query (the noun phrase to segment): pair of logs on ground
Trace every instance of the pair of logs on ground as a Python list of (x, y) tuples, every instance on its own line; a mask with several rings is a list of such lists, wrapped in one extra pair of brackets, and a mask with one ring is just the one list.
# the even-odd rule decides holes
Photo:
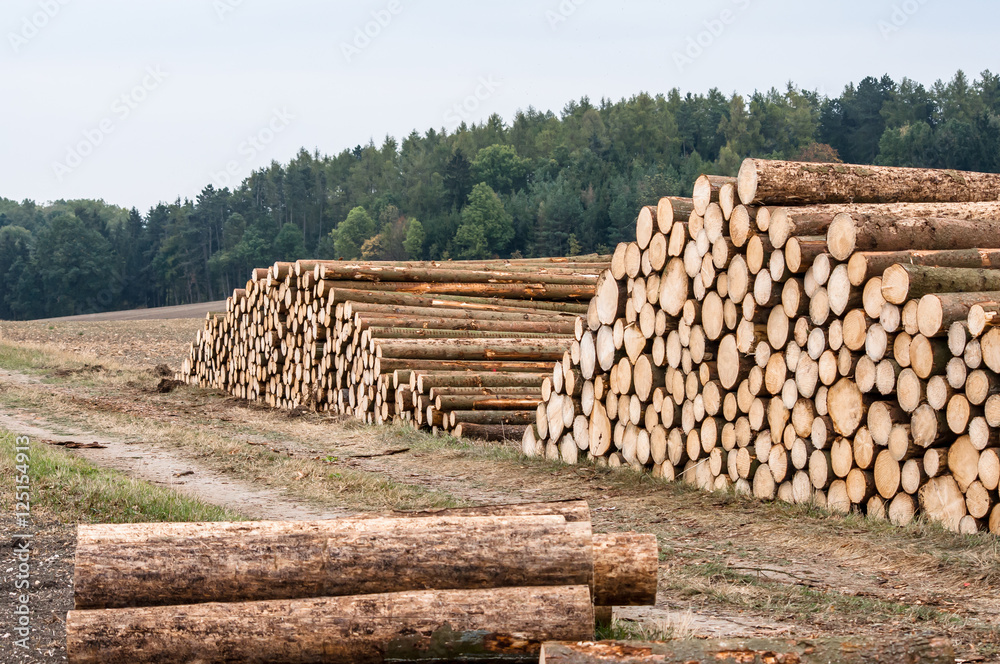
[(592, 533), (587, 503), (572, 502), (341, 519), (307, 523), (137, 524), (80, 527), (75, 574), (75, 609), (66, 617), (69, 662), (380, 662), (389, 659), (427, 659), (489, 654), (497, 659), (536, 656), (542, 641), (593, 638), (594, 606), (655, 603), (658, 556), (654, 535)]

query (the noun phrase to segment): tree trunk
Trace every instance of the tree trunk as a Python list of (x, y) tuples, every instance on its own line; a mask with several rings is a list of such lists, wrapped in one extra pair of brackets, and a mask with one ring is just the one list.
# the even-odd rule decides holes
[(852, 285), (860, 286), (875, 276), (882, 276), (885, 270), (896, 264), (964, 268), (981, 268), (1000, 269), (1000, 250), (980, 249), (959, 249), (955, 250), (934, 250), (928, 251), (914, 250), (875, 252), (855, 252), (850, 258), (848, 266), (849, 275)]
[(973, 306), (977, 304), (994, 303), (1000, 300), (1000, 292), (996, 291), (988, 292), (974, 292), (981, 289), (970, 288), (960, 291), (940, 291), (945, 294), (932, 293), (925, 295), (920, 299), (918, 307), (918, 327), (920, 334), (930, 338), (947, 334), (952, 324), (956, 322), (964, 322), (968, 320)]
[(540, 387), (543, 382), (548, 375), (544, 373), (507, 373), (490, 371), (480, 372), (460, 372), (417, 370), (411, 375), (410, 386), (418, 392), (426, 395), (431, 388), (441, 387), (458, 388), (494, 388), (499, 389), (507, 387)]
[(109, 610), (71, 611), (66, 618), (68, 659), (77, 664), (123, 664), (207, 662), (218, 663), (312, 662), (377, 663), (399, 659), (452, 659), (467, 655), (523, 658), (537, 653), (541, 642), (552, 639), (583, 640), (593, 637), (594, 613), (587, 586), (418, 591), (361, 596)]
[(979, 268), (959, 268), (915, 265), (909, 264), (895, 264), (886, 269), (882, 276), (882, 294), (885, 300), (893, 304), (900, 305), (911, 299), (919, 299), (925, 295), (937, 293), (961, 293), (995, 291), (1000, 290), (1000, 270), (990, 270)]
[(691, 639), (657, 643), (627, 642), (610, 642), (544, 643), (539, 660), (540, 664), (739, 664), (755, 662), (795, 662), (801, 664), (859, 664), (873, 662), (906, 662), (914, 664), (952, 664), (956, 659), (949, 641), (942, 638), (913, 637), (902, 640), (881, 640), (803, 639), (705, 640)]
[(997, 248), (1000, 243), (1000, 221), (979, 219), (963, 220), (933, 217), (919, 218), (905, 218), (877, 215), (866, 216), (841, 214), (832, 223), (827, 234), (828, 250), (835, 259), (846, 262), (854, 251), (889, 251)]
[(552, 361), (561, 359), (569, 343), (561, 339), (497, 339), (486, 341), (470, 339), (402, 339), (377, 342), (376, 356), (380, 358), (435, 360), (475, 360), (498, 361), (503, 360), (526, 361)]
[[(365, 288), (370, 290), (429, 295), (461, 295), (515, 299), (554, 300), (579, 300), (591, 298), (594, 293), (594, 284), (576, 285), (566, 285), (534, 283), (500, 284), (466, 283), (420, 283), (398, 282), (374, 282), (365, 284)], [(359, 283), (351, 281), (327, 281), (327, 287), (335, 289), (356, 289)]]
[(396, 370), (420, 370), (428, 373), (437, 372), (464, 372), (481, 373), (488, 372), (538, 374), (551, 370), (551, 361), (478, 361), (445, 359), (441, 360), (431, 360), (411, 358), (376, 358), (373, 372), (377, 375), (391, 373)]
[(466, 423), (459, 423), (451, 433), (457, 438), (465, 438), (497, 442), (506, 442), (522, 440), (526, 430), (531, 428), (530, 425), (489, 425)]
[[(497, 516), (467, 517), (444, 516), (420, 518), (350, 518), (319, 522), (112, 525), (79, 527), (75, 574), (75, 607), (80, 609), (244, 601), (371, 594), (442, 587), (464, 589), (545, 585), (592, 585), (591, 529), (588, 522), (567, 524), (562, 516)], [(439, 546), (452, 552), (442, 557)], [(436, 546), (419, 545), (436, 541)]]
[(738, 191), (743, 205), (795, 205), (849, 203), (897, 203), (901, 202), (930, 203), (991, 202), (1000, 200), (1000, 175), (942, 170), (842, 164), (822, 164), (754, 159), (747, 159), (742, 164), (738, 179)]

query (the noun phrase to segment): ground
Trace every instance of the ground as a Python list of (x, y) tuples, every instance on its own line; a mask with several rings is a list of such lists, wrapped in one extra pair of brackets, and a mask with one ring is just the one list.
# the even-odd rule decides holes
[[(163, 364), (177, 369), (201, 321), (137, 321), (0, 323), (0, 430), (29, 437), (49, 455), (146, 481), (158, 491), (192, 498), (184, 515), (147, 497), (109, 500), (119, 507), (62, 499), (84, 490), (51, 482), (36, 499), (36, 581), (41, 597), (35, 604), (36, 647), (45, 654), (35, 661), (63, 661), (62, 622), (70, 606), (74, 523), (78, 521), (235, 518), (326, 518), (354, 512), (575, 498), (590, 500), (597, 531), (634, 530), (656, 533), (660, 544), (660, 590), (656, 607), (620, 609), (615, 636), (883, 636), (919, 633), (949, 636), (964, 661), (997, 661), (1000, 654), (1000, 569), (997, 540), (989, 535), (957, 536), (926, 522), (900, 529), (854, 516), (841, 518), (810, 508), (758, 503), (729, 494), (705, 494), (682, 484), (667, 484), (633, 472), (521, 459), (516, 444), (478, 444), (433, 437), (401, 427), (369, 427), (325, 416), (272, 411), (216, 392), (184, 387), (163, 394), (157, 391)], [(11, 491), (4, 488), (0, 507), (5, 533), (13, 530)], [(12, 460), (3, 456), (3, 486), (12, 486)], [(4, 588), (12, 588), (10, 564), (2, 566)], [(9, 616), (5, 616), (0, 637), (7, 652)], [(67, 441), (101, 446), (88, 449), (64, 449)]]

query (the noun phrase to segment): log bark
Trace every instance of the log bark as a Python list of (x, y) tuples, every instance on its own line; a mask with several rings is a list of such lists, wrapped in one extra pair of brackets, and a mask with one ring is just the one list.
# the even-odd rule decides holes
[(743, 205), (795, 205), (849, 203), (896, 203), (900, 202), (931, 203), (992, 202), (1000, 200), (1000, 175), (944, 170), (839, 164), (821, 164), (755, 159), (746, 159), (739, 170), (738, 191)]
[(891, 251), (987, 248), (995, 249), (1000, 242), (1000, 221), (979, 219), (961, 220), (934, 217), (920, 218), (902, 218), (873, 215), (862, 216), (841, 214), (831, 225), (827, 235), (828, 250), (833, 257), (841, 261), (847, 261), (854, 251)]
[(486, 371), (488, 372), (443, 372), (426, 370), (422, 371), (418, 370), (412, 374), (410, 385), (420, 393), (428, 393), (431, 388), (440, 387), (467, 388), (498, 388), (519, 386), (524, 387), (539, 387), (548, 376), (543, 373), (509, 373)]
[(442, 340), (435, 339), (399, 340), (377, 341), (376, 356), (382, 358), (435, 360), (480, 360), (499, 361), (503, 360), (526, 361), (552, 361), (560, 359), (568, 346), (568, 341), (558, 339), (496, 339), (485, 342), (477, 340), (456, 339)]
[(652, 605), (656, 603), (658, 563), (658, 547), (655, 534), (619, 533), (593, 534), (594, 587), (593, 600), (597, 606), (629, 606)]
[(459, 423), (451, 433), (457, 438), (464, 438), (496, 442), (503, 442), (523, 440), (525, 432), (531, 425), (487, 425), (467, 423)]
[(537, 654), (543, 641), (554, 639), (584, 640), (593, 636), (594, 612), (587, 586), (421, 591), (349, 597), (81, 611), (71, 611), (66, 618), (68, 659), (78, 664), (124, 664), (202, 662), (234, 663), (307, 662), (379, 663), (399, 659), (453, 659), (476, 655), (518, 659)]
[(858, 640), (825, 639), (711, 640), (691, 639), (657, 643), (627, 642), (607, 642), (543, 643), (539, 664), (746, 664), (760, 662), (781, 662), (805, 664), (859, 664), (873, 662), (909, 662), (915, 664), (949, 664), (955, 661), (954, 651), (949, 642), (942, 638), (915, 637), (908, 639), (887, 641), (882, 639)]
[(886, 269), (882, 276), (882, 294), (885, 300), (893, 304), (900, 305), (911, 299), (919, 299), (927, 294), (958, 293), (995, 291), (1000, 290), (1000, 270), (991, 270), (980, 268), (960, 268), (914, 265), (909, 264), (896, 264)]
[(943, 267), (1000, 269), (1000, 250), (980, 249), (964, 249), (946, 250), (912, 250), (876, 252), (856, 252), (851, 256), (848, 264), (849, 276), (853, 285), (860, 286), (872, 277), (882, 275), (884, 271), (893, 265), (900, 264)]
[[(199, 524), (83, 525), (79, 526), (74, 585), (76, 609), (244, 601), (369, 594), (443, 587), (464, 589), (540, 585), (592, 585), (590, 522), (567, 523), (563, 516), (442, 516), (417, 518), (349, 518), (319, 522), (276, 522)], [(453, 552), (443, 557), (438, 549), (418, 544), (435, 541)], [(553, 553), (546, 555), (537, 547), (538, 538), (552, 544)], [(366, 573), (372, 569), (381, 570), (377, 575)]]

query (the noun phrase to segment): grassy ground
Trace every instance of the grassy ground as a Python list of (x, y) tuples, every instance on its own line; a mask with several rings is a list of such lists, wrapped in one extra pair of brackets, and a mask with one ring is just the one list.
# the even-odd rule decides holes
[[(313, 414), (290, 415), (232, 399), (226, 395), (184, 387), (166, 395), (155, 392), (157, 378), (148, 364), (106, 362), (64, 344), (37, 345), (1, 342), (0, 367), (17, 373), (0, 379), (0, 411), (65, 430), (84, 430), (130, 442), (137, 449), (168, 449), (237, 482), (270, 488), (291, 500), (360, 512), (583, 497), (591, 501), (597, 530), (636, 530), (655, 533), (661, 543), (660, 596), (656, 607), (623, 610), (606, 635), (692, 634), (697, 636), (860, 635), (926, 633), (950, 635), (966, 658), (995, 659), (1000, 641), (1000, 560), (997, 540), (989, 535), (957, 536), (923, 521), (901, 529), (857, 516), (839, 517), (811, 508), (759, 503), (729, 494), (706, 494), (683, 484), (665, 484), (646, 475), (585, 466), (568, 467), (520, 457), (515, 446), (473, 443), (434, 437), (399, 427), (367, 427)], [(404, 454), (379, 455), (406, 448)], [(87, 334), (99, 339), (96, 327)]]
[[(5, 533), (30, 536), (30, 603), (33, 632), (28, 651), (14, 646), (9, 630), (14, 621), (12, 602), (5, 602), (0, 610), (0, 634), (8, 634), (0, 643), (0, 661), (13, 663), (42, 661), (51, 662), (65, 661), (65, 615), (73, 606), (72, 582), (76, 523), (125, 523), (134, 522), (243, 520), (243, 515), (94, 465), (65, 451), (36, 442), (29, 444), (28, 459), (18, 458), (15, 433), (0, 429), (0, 522)], [(30, 516), (25, 524), (15, 518), (15, 487), (22, 483), (24, 473), (29, 477)], [(4, 588), (15, 588), (14, 568), (5, 564), (0, 570), (0, 581)], [(11, 560), (20, 539), (5, 538), (0, 547), (5, 560)]]

